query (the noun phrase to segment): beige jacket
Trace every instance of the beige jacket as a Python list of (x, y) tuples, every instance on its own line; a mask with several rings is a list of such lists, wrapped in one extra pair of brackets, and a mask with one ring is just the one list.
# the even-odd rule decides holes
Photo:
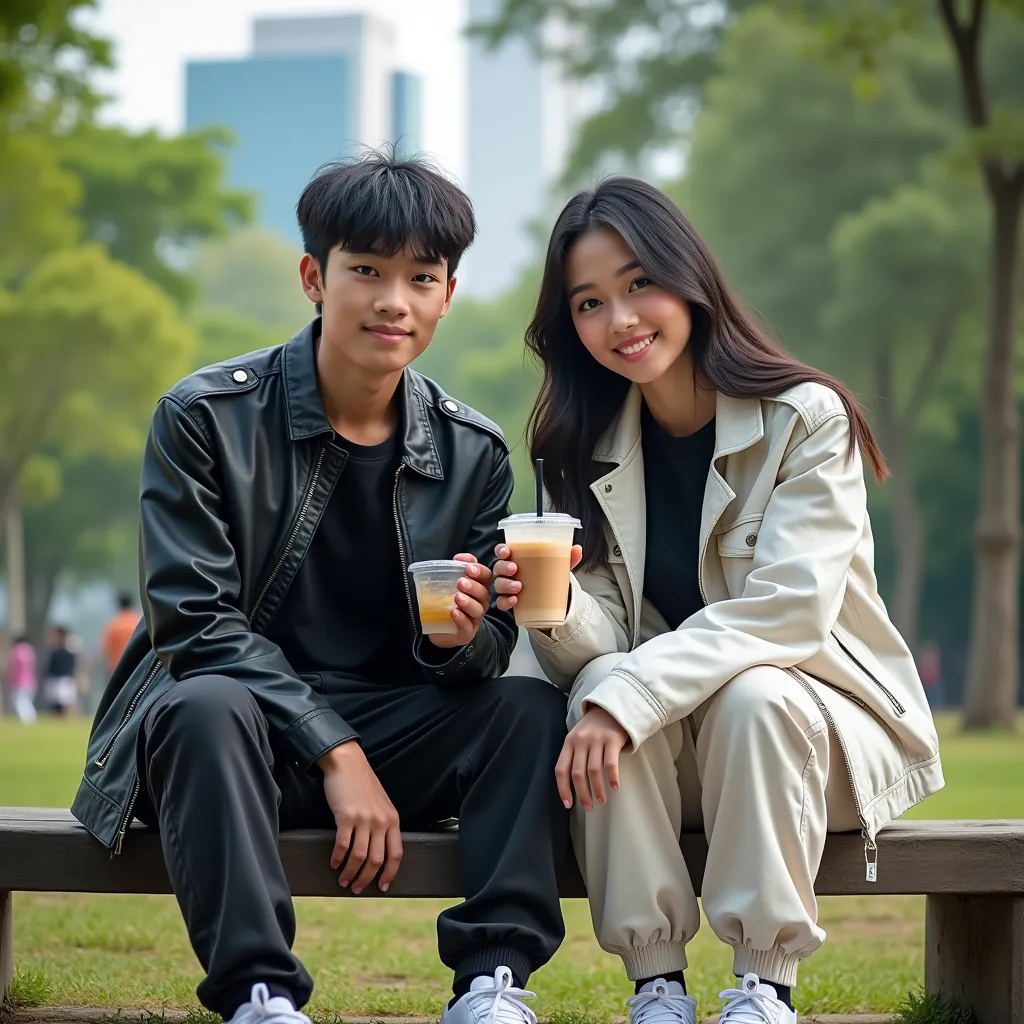
[[(845, 754), (856, 804), (871, 849), (879, 828), (943, 785), (934, 722), (910, 651), (891, 622), (877, 591), (863, 469), (859, 454), (848, 459), (849, 421), (837, 394), (822, 385), (807, 383), (765, 400), (717, 397), (716, 448), (705, 487), (699, 545), (699, 581), (706, 605), (673, 631), (644, 595), (646, 513), (640, 422), (641, 394), (634, 386), (617, 418), (596, 447), (594, 460), (612, 467), (590, 486), (605, 515), (609, 557), (597, 570), (573, 575), (568, 620), (548, 634), (530, 631), (535, 651), (550, 679), (566, 689), (592, 659), (614, 652), (628, 654), (590, 695), (588, 703), (605, 708), (625, 728), (636, 748), (668, 723), (686, 717), (740, 671), (762, 664), (789, 670), (812, 695), (835, 732)], [(872, 712), (883, 729), (844, 733), (838, 690)]]

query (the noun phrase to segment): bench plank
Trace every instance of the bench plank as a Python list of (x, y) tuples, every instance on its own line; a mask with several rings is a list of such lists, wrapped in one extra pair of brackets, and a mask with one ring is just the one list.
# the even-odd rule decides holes
[[(820, 895), (895, 895), (908, 894), (961, 895), (1024, 894), (1024, 820), (1001, 821), (900, 821), (889, 826), (879, 834), (878, 882), (866, 882), (862, 839), (856, 834), (830, 834), (814, 890)], [(135, 823), (120, 857), (113, 859), (65, 809), (0, 808), (0, 890), (135, 893), (170, 893), (158, 836)], [(460, 896), (456, 831), (403, 834), (405, 858), (387, 897), (456, 897)], [(300, 830), (282, 833), (280, 847), (291, 890), (295, 896), (351, 896), (350, 890), (341, 890), (328, 862), (334, 835), (323, 830)], [(687, 832), (681, 839), (683, 850), (698, 894), (708, 851), (703, 834)], [(563, 872), (561, 891), (566, 898), (586, 895), (574, 861)], [(356, 899), (382, 896), (374, 887)]]

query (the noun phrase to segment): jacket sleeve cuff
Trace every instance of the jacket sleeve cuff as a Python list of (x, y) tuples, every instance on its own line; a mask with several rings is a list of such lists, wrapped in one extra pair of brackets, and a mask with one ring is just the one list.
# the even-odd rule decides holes
[(554, 648), (570, 644), (585, 631), (592, 615), (595, 600), (579, 585), (574, 573), (570, 573), (569, 581), (570, 589), (569, 607), (566, 621), (548, 631), (530, 629), (531, 638), (542, 648)]
[(645, 740), (661, 730), (668, 723), (665, 709), (653, 694), (632, 676), (614, 669), (583, 701), (584, 712), (592, 705), (603, 708), (625, 729), (629, 736), (634, 750), (639, 748)]
[(311, 711), (294, 723), (284, 736), (284, 742), (292, 753), (300, 769), (308, 773), (313, 769), (318, 758), (339, 744), (359, 738), (357, 732), (334, 711), (328, 708)]
[(432, 646), (427, 636), (418, 636), (413, 645), (413, 655), (428, 680), (441, 687), (456, 685), (467, 682), (466, 676), (472, 674), (474, 682), (480, 674), (474, 666), (491, 663), (488, 655), (496, 641), (489, 624), (485, 618), (476, 636), (470, 643), (450, 651)]

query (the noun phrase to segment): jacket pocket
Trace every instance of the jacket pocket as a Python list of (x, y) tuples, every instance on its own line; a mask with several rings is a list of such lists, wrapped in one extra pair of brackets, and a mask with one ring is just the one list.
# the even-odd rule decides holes
[(846, 661), (856, 667), (862, 676), (868, 679), (886, 698), (893, 709), (897, 717), (903, 717), (906, 713), (906, 709), (888, 686), (882, 681), (880, 670), (868, 664), (869, 658), (855, 650), (855, 645), (852, 638), (841, 633), (838, 624), (832, 631), (829, 638), (834, 646)]
[(717, 549), (720, 557), (752, 557), (764, 515), (752, 515), (745, 517), (724, 529), (717, 537)]

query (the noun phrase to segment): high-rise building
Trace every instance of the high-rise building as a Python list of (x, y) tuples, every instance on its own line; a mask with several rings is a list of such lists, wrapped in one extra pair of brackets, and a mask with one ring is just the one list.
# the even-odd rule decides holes
[[(537, 246), (530, 233), (530, 224), (545, 216), (554, 185), (562, 172), (572, 137), (583, 113), (580, 89), (566, 82), (552, 63), (540, 60), (524, 42), (514, 39), (491, 51), (482, 40), (472, 39), (469, 49), (468, 84), (468, 189), (474, 204), (479, 229), (477, 239), (465, 258), (463, 290), (478, 297), (491, 297), (512, 285), (518, 272), (536, 255)], [(500, 0), (468, 0), (470, 24), (494, 20), (500, 9)], [(547, 26), (546, 32), (556, 31), (556, 26)]]
[(253, 191), (258, 198), (258, 222), (292, 240), (298, 238), (294, 208), (303, 187), (321, 165), (353, 154), (362, 146), (397, 140), (406, 152), (420, 147), (420, 89), (417, 77), (393, 67), (394, 33), (389, 23), (365, 14), (292, 18), (261, 18), (254, 21), (252, 55), (239, 60), (189, 62), (186, 74), (186, 126), (190, 130), (210, 125), (227, 127), (235, 142), (227, 152), (227, 179), (232, 186)]

